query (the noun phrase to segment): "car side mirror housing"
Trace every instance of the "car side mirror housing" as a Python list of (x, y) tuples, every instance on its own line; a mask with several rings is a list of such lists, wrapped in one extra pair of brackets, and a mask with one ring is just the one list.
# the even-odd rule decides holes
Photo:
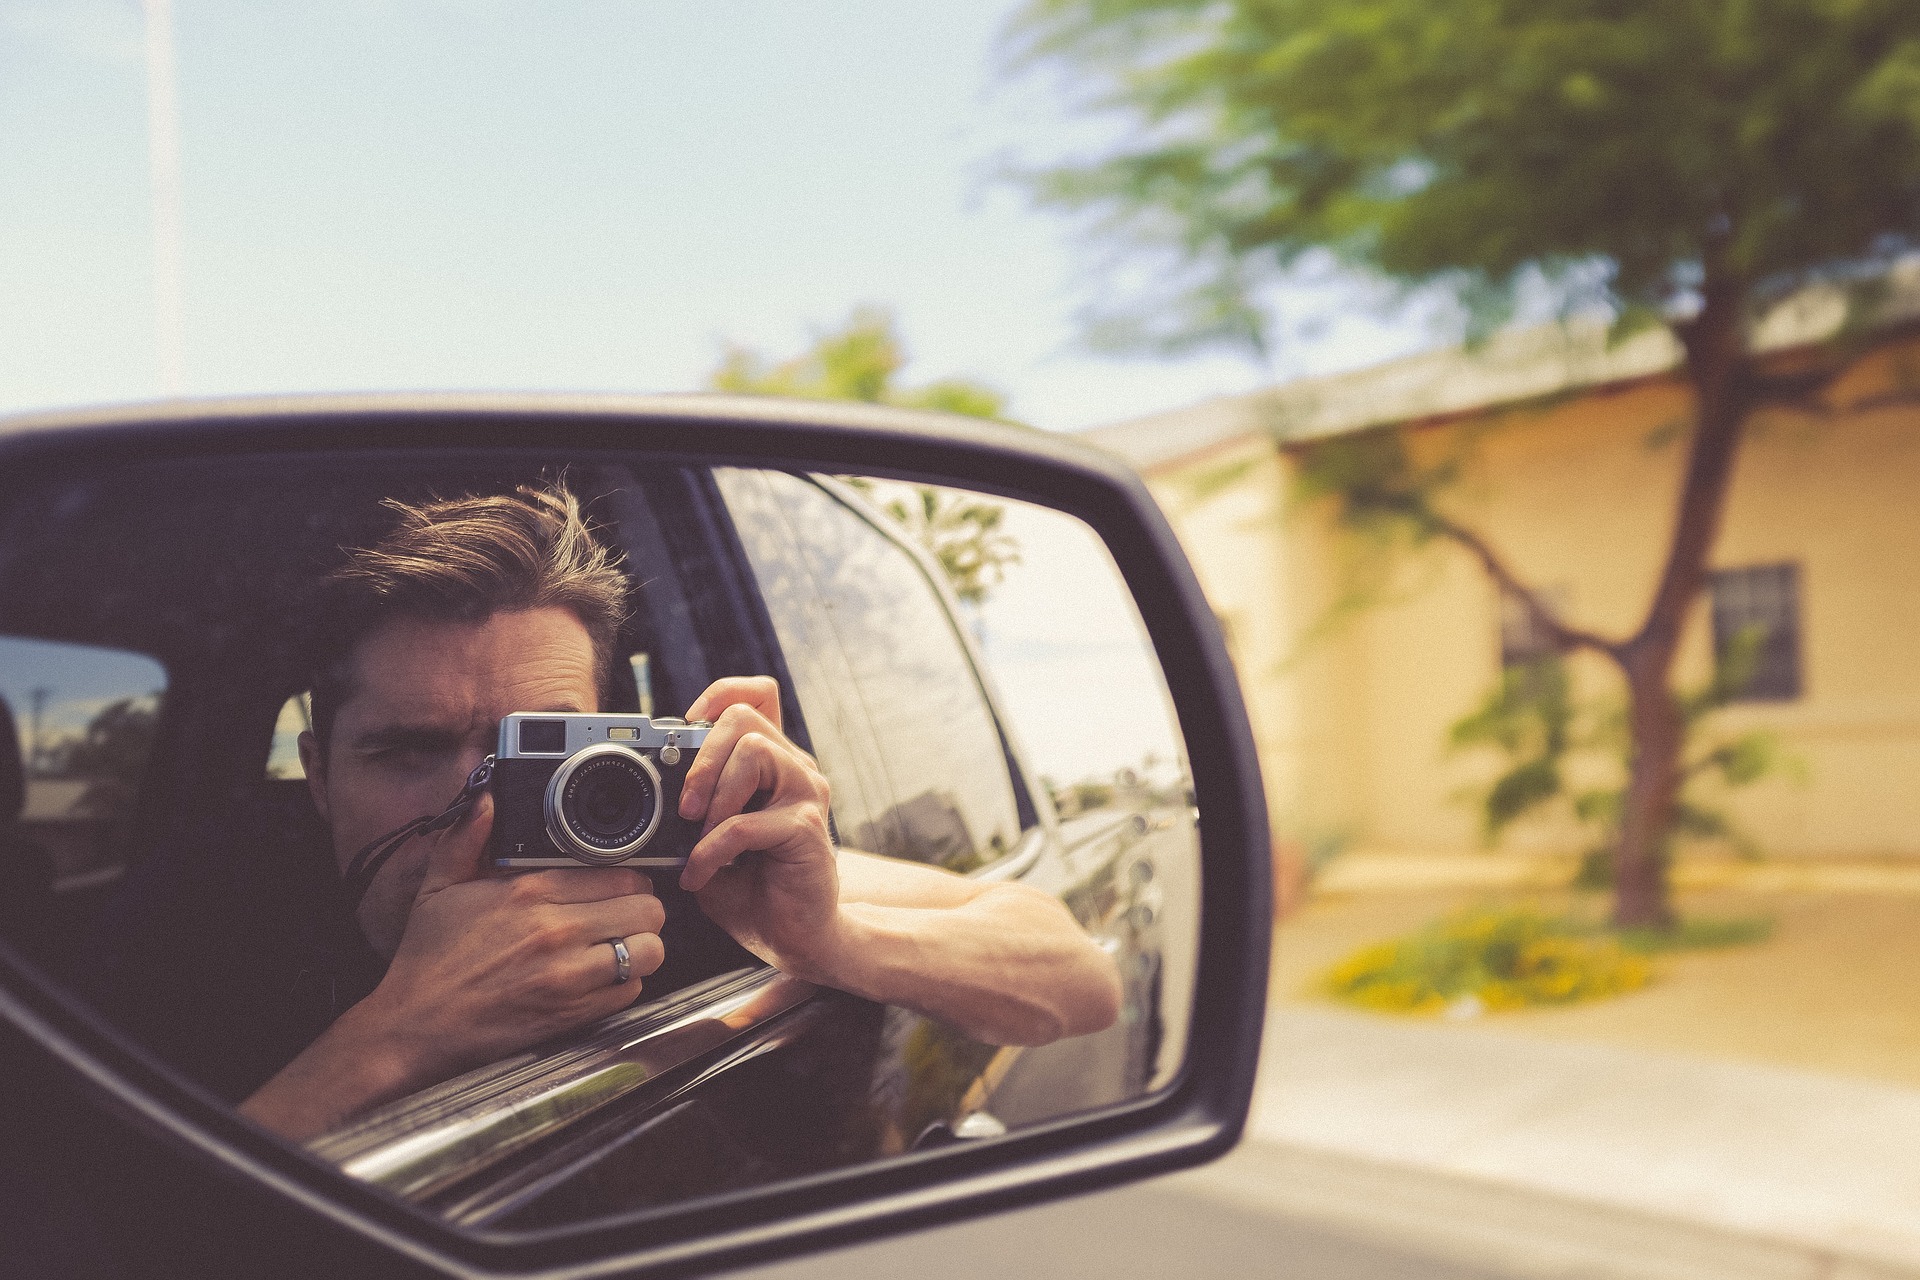
[[(1044, 432), (908, 410), (725, 397), (330, 397), (193, 403), (14, 418), (0, 423), (0, 642), (141, 647), (104, 601), (105, 583), (45, 564), (50, 525), (71, 516), (82, 488), (99, 498), (121, 477), (163, 500), (170, 475), (183, 495), (212, 475), (381, 475), (452, 457), (468, 468), (518, 464), (644, 476), (688, 468), (741, 512), (752, 497), (730, 475), (797, 477), (820, 502), (861, 503), (835, 476), (883, 486), (937, 486), (1071, 517), (1103, 545), (1151, 646), (1183, 755), (1177, 807), (1197, 837), (1197, 917), (1182, 1051), (1164, 1057), (1176, 1066), (1115, 1101), (1011, 1123), (984, 1105), (946, 1111), (875, 1158), (756, 1179), (626, 1211), (541, 1218), (472, 1210), (484, 1197), (408, 1193), (353, 1169), (419, 1135), (428, 1110), (394, 1111), (381, 1137), (292, 1145), (252, 1124), (203, 1083), (186, 1077), (85, 997), (81, 977), (48, 962), (17, 934), (0, 932), (0, 1063), (13, 1083), (0, 1115), (9, 1184), (34, 1184), (36, 1154), (56, 1143), (117, 1154), (117, 1180), (153, 1201), (112, 1228), (114, 1249), (184, 1231), (225, 1240), (227, 1257), (289, 1274), (697, 1274), (755, 1263), (1089, 1191), (1201, 1163), (1232, 1148), (1248, 1115), (1263, 1020), (1271, 929), (1270, 842), (1258, 761), (1239, 687), (1217, 625), (1171, 529), (1141, 482), (1117, 460)], [(1079, 822), (1111, 843), (1140, 839), (1172, 801), (1129, 768), (1077, 789), (1015, 772), (1028, 831), (1060, 832)], [(21, 742), (27, 788), (55, 797), (61, 739), (42, 722), (33, 671), (23, 667), (3, 748)], [(739, 1008), (758, 998), (774, 1018), (803, 997), (751, 977), (715, 979)], [(251, 570), (238, 561), (197, 565), (178, 591), (204, 580), (244, 599)], [(945, 583), (938, 590), (975, 662), (986, 649), (975, 615)], [(126, 528), (100, 535), (104, 548), (172, 535), (129, 513)], [(681, 1037), (691, 1047), (658, 1073), (698, 1071), (723, 1042)], [(59, 1183), (36, 1192), (54, 1215), (93, 1212)], [(635, 654), (636, 706), (649, 707), (647, 654)], [(522, 1144), (537, 1154), (562, 1141), (543, 1130)], [(1152, 797), (1107, 811), (1116, 788)], [(182, 712), (169, 703), (158, 731), (178, 730)], [(1018, 833), (993, 847), (1014, 868)], [(204, 681), (181, 692), (224, 707)], [(177, 776), (198, 762), (169, 761)]]

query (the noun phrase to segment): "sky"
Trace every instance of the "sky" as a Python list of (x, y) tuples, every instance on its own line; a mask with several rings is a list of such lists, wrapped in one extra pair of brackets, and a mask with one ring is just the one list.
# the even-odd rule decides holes
[(1111, 781), (1119, 770), (1130, 768), (1150, 782), (1165, 783), (1184, 774), (1184, 752), (1172, 700), (1140, 615), (1106, 547), (1092, 530), (1072, 516), (1006, 500), (1001, 528), (1020, 552), (974, 613), (978, 641), (1026, 758), (1037, 773), (1061, 784), (1084, 780)]
[[(881, 0), (279, 0), (172, 0), (180, 125), (184, 389), (188, 395), (345, 390), (457, 389), (675, 391), (699, 389), (729, 341), (788, 356), (864, 302), (893, 308), (912, 358), (905, 381), (971, 376), (1005, 392), (1013, 416), (1055, 431), (1107, 424), (1300, 375), (1374, 363), (1423, 344), (1423, 332), (1348, 314), (1262, 363), (1229, 353), (1181, 360), (1117, 359), (1084, 349), (1075, 316), (1101, 278), (1101, 248), (1000, 177), (1010, 156), (1046, 161), (1099, 145), (1112, 127), (1074, 115), (1054, 82), (1009, 74), (1000, 36), (1016, 4)], [(139, 0), (0, 0), (0, 412), (153, 398), (159, 393), (143, 32)]]

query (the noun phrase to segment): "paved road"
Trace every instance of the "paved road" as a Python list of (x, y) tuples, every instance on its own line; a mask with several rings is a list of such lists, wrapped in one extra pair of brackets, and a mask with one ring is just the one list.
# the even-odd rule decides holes
[[(1758, 1064), (1537, 1038), (1493, 1028), (1375, 1017), (1332, 1008), (1278, 1008), (1270, 1019), (1245, 1161), (1260, 1151), (1318, 1152), (1377, 1170), (1365, 1198), (1374, 1219), (1383, 1218), (1385, 1175), (1394, 1170), (1474, 1194), (1473, 1209), (1452, 1215), (1484, 1220), (1495, 1202), (1511, 1196), (1511, 1214), (1532, 1224), (1539, 1252), (1545, 1215), (1579, 1207), (1633, 1226), (1649, 1243), (1658, 1235), (1689, 1256), (1708, 1249), (1729, 1260), (1716, 1274), (1873, 1274), (1920, 1276), (1920, 1090)], [(1272, 1179), (1278, 1194), (1300, 1186), (1298, 1175)], [(1269, 1200), (1290, 1212), (1299, 1204)]]
[(1121, 1190), (746, 1273), (761, 1280), (1092, 1278), (1109, 1279), (1298, 1276), (1316, 1280), (1564, 1280), (1915, 1280), (1920, 1264), (1920, 1092), (1763, 1066), (1526, 1038), (1505, 1031), (1369, 1017), (1335, 1009), (1276, 1008), (1246, 1143), (1217, 1164)]
[(1020, 1280), (1262, 1280), (1266, 1277), (1298, 1277), (1302, 1280), (1508, 1280), (1502, 1273), (1477, 1270), (1288, 1217), (1242, 1208), (1180, 1189), (1176, 1180), (1164, 1180), (736, 1273), (743, 1280)]

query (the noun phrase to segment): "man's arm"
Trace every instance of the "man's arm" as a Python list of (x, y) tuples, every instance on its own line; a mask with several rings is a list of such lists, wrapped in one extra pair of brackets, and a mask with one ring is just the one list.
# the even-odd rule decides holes
[(1033, 1045), (1104, 1029), (1118, 1017), (1122, 989), (1114, 963), (1056, 898), (1020, 883), (983, 883), (936, 868), (842, 850), (838, 857), (845, 934), (825, 982), (841, 989), (936, 1017), (987, 1043)]
[(1020, 884), (980, 882), (924, 865), (833, 849), (827, 834), (828, 787), (816, 764), (779, 729), (777, 687), (769, 678), (720, 680), (697, 700), (688, 717), (716, 721), (683, 787), (681, 816), (704, 819), (704, 831), (681, 878), (681, 886), (697, 892), (703, 909), (752, 952), (794, 976), (935, 1017), (989, 1043), (1033, 1045), (1102, 1029), (1117, 1018), (1122, 991), (1116, 966), (1056, 899)]

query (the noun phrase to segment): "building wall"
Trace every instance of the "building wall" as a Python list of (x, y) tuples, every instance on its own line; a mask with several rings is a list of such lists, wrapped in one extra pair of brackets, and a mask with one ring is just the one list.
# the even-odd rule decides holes
[(1270, 805), (1277, 808), (1300, 789), (1300, 779), (1291, 772), (1296, 758), (1276, 734), (1290, 717), (1289, 702), (1297, 693), (1292, 684), (1278, 677), (1288, 638), (1282, 612), (1274, 607), (1274, 586), (1288, 577), (1281, 561), (1291, 548), (1278, 532), (1284, 509), (1285, 462), (1263, 435), (1232, 440), (1162, 477), (1149, 477), (1149, 486), (1188, 546), (1203, 546), (1207, 553), (1192, 556), (1196, 572), (1219, 621), (1240, 678), (1261, 759)]
[[(1477, 809), (1466, 794), (1492, 775), (1494, 756), (1447, 751), (1448, 727), (1474, 707), (1499, 678), (1498, 596), (1475, 561), (1444, 544), (1382, 552), (1331, 526), (1325, 509), (1289, 504), (1292, 460), (1252, 437), (1152, 477), (1229, 629), (1253, 713), (1278, 830), (1308, 842), (1336, 839), (1373, 848), (1429, 850), (1478, 848)], [(1848, 374), (1833, 397), (1856, 408), (1818, 419), (1776, 411), (1760, 416), (1744, 441), (1713, 566), (1729, 568), (1784, 561), (1800, 565), (1802, 696), (1793, 702), (1736, 704), (1708, 722), (1705, 739), (1758, 727), (1776, 733), (1804, 776), (1775, 776), (1718, 801), (1770, 854), (1920, 857), (1920, 405), (1899, 402), (1920, 348), (1884, 349)], [(1401, 429), (1417, 458), (1463, 463), (1447, 509), (1488, 538), (1523, 580), (1549, 588), (1578, 626), (1620, 637), (1637, 627), (1664, 559), (1684, 457), (1688, 393), (1678, 380), (1656, 378), (1536, 407)], [(1510, 831), (1506, 847), (1576, 851), (1584, 840), (1570, 820), (1528, 820)], [(1703, 601), (1688, 629), (1678, 676), (1683, 688), (1702, 684), (1711, 670), (1710, 623)], [(1573, 665), (1582, 697), (1619, 700), (1623, 689), (1609, 662), (1584, 654)], [(1365, 607), (1336, 607), (1359, 582)], [(1611, 767), (1594, 760), (1595, 782)]]

